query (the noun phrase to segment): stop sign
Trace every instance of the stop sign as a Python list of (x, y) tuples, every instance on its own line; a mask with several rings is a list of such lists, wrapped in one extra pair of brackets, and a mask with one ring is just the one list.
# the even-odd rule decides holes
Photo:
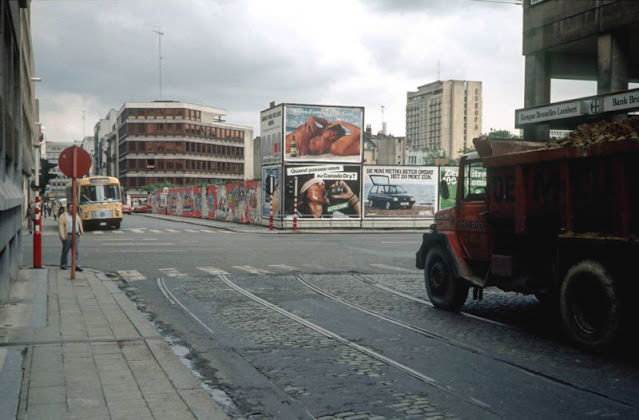
[(76, 178), (84, 176), (89, 172), (91, 165), (91, 158), (88, 152), (81, 148), (76, 146), (72, 146), (63, 150), (58, 159), (58, 165), (62, 173), (67, 176), (72, 178)]

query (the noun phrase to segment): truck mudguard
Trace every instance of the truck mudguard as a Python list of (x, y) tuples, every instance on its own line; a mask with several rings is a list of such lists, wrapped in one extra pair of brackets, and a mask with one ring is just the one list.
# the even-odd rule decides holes
[(456, 277), (460, 277), (475, 283), (475, 277), (467, 265), (465, 261), (461, 245), (453, 232), (445, 233), (424, 233), (422, 243), (416, 254), (416, 268), (424, 270), (426, 257), (429, 249), (434, 246), (439, 246), (448, 253), (453, 271)]

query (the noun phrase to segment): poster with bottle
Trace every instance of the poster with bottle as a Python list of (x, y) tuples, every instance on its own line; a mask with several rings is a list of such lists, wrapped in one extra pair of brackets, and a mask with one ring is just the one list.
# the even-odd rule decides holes
[(340, 162), (361, 163), (362, 159), (364, 107), (286, 104), (284, 111), (284, 161), (288, 163), (299, 162)]

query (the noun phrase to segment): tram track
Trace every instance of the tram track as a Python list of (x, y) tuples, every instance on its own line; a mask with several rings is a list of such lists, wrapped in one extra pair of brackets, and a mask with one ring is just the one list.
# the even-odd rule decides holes
[[(469, 345), (441, 334), (385, 315), (334, 295), (305, 280), (303, 274), (296, 274), (297, 280), (306, 287), (323, 296), (334, 301), (400, 327), (465, 351), (488, 358), (494, 361), (505, 364), (529, 374), (575, 390), (593, 395), (627, 407), (635, 407), (630, 403), (598, 391), (585, 387), (576, 384), (548, 374), (508, 359), (500, 357), (474, 346)], [(432, 307), (432, 303), (382, 285), (358, 273), (354, 273), (353, 277), (365, 283), (397, 296)], [(460, 315), (479, 321), (503, 327), (521, 331), (521, 328), (462, 312)]]
[[(376, 319), (385, 321), (395, 326), (443, 344), (510, 367), (520, 372), (581, 393), (606, 400), (616, 405), (634, 409), (633, 403), (552, 375), (518, 362), (489, 352), (481, 348), (452, 338), (433, 330), (412, 324), (382, 313), (325, 290), (309, 281), (304, 274), (297, 273), (292, 277), (308, 290), (338, 304), (358, 311)], [(213, 276), (237, 293), (258, 304), (336, 342), (401, 372), (439, 391), (464, 402), (492, 415), (500, 415), (499, 410), (488, 403), (458, 390), (446, 383), (439, 381), (431, 375), (413, 368), (371, 348), (353, 341), (347, 337), (293, 313), (271, 301), (263, 298), (236, 283), (226, 273)], [(431, 303), (427, 301), (379, 283), (367, 276), (359, 273), (348, 273), (353, 279), (387, 293), (391, 293), (396, 297), (431, 307)], [(213, 335), (213, 330), (199, 319), (172, 293), (163, 281), (158, 281), (158, 285), (167, 299), (187, 313), (209, 333)], [(521, 328), (465, 313), (464, 317), (515, 331)]]

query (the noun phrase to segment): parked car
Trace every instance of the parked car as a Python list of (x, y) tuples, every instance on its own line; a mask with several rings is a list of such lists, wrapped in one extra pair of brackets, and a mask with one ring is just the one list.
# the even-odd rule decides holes
[(374, 185), (373, 185), (368, 194), (367, 200), (370, 208), (382, 208), (387, 210), (405, 208), (405, 209), (412, 208), (415, 202), (415, 198), (408, 193), (405, 188), (400, 185), (390, 184), (388, 175), (369, 175)]
[(152, 211), (152, 206), (151, 206), (147, 204), (139, 204), (133, 207), (133, 213), (151, 213)]
[(132, 208), (129, 204), (123, 203), (122, 206), (122, 213), (125, 214), (132, 214)]

